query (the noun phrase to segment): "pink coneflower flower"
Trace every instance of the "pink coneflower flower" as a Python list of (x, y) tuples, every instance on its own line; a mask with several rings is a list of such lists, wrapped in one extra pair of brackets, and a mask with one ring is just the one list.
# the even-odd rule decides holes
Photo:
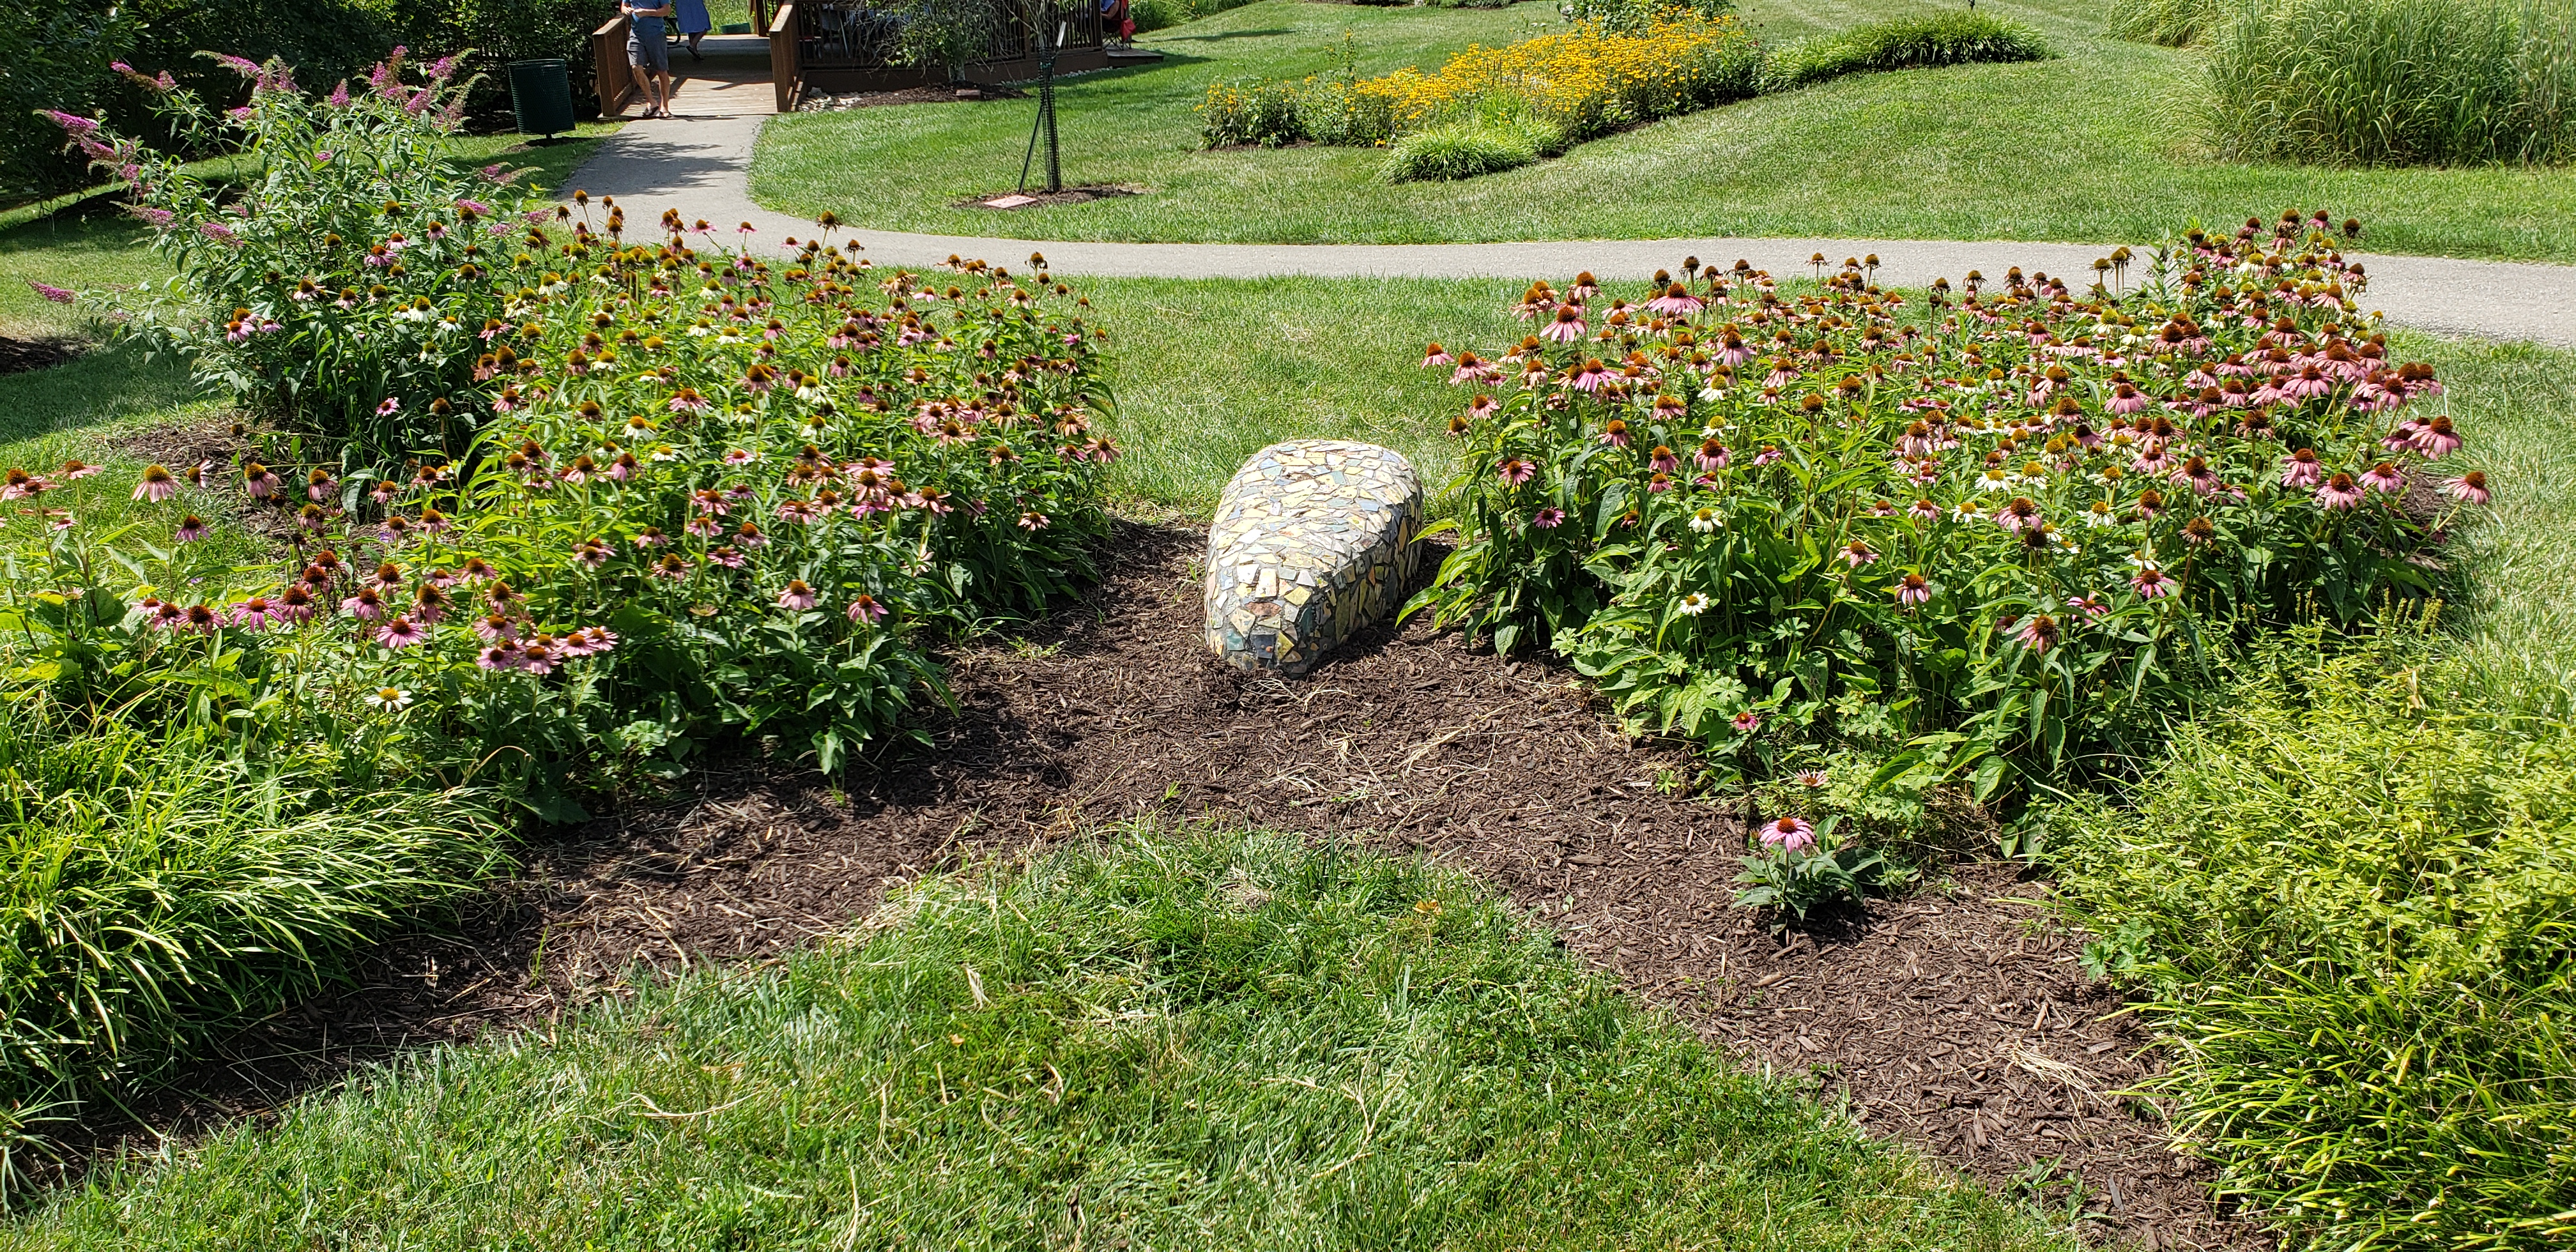
[(473, 629), (476, 634), (488, 640), (507, 642), (515, 639), (516, 633), (514, 619), (499, 613), (483, 615), (473, 623)]
[(363, 621), (376, 621), (384, 616), (383, 603), (377, 591), (370, 587), (361, 587), (352, 595), (343, 599), (341, 609)]
[(1497, 467), (1498, 478), (1507, 485), (1515, 487), (1527, 483), (1534, 476), (1535, 466), (1530, 462), (1518, 457), (1504, 459)]
[(548, 640), (542, 637), (525, 642), (520, 648), (518, 662), (521, 669), (533, 675), (541, 677), (551, 672), (559, 658), (557, 651)]
[(1695, 466), (1705, 472), (1713, 473), (1726, 467), (1731, 459), (1729, 449), (1717, 437), (1706, 438), (1693, 457)]
[(1453, 364), (1455, 359), (1436, 341), (1428, 345), (1425, 356), (1419, 368), (1429, 368)]
[(701, 513), (695, 516), (684, 525), (684, 531), (690, 535), (702, 538), (711, 538), (721, 533), (722, 525), (713, 515)]
[(2222, 485), (2218, 476), (2201, 456), (2191, 456), (2173, 474), (2175, 480), (2186, 484), (2197, 494), (2205, 496), (2215, 494)]
[(247, 462), (243, 469), (246, 491), (253, 498), (265, 499), (275, 494), (281, 484), (277, 475), (260, 462)]
[(503, 643), (497, 643), (486, 647), (477, 654), (476, 661), (477, 666), (488, 671), (498, 671), (519, 668), (521, 654), (515, 646)]
[(634, 535), (632, 541), (637, 547), (652, 547), (666, 545), (669, 541), (667, 535), (656, 526), (646, 526)]
[(707, 555), (709, 562), (728, 569), (740, 569), (746, 567), (747, 559), (739, 550), (729, 546), (721, 546), (710, 550)]
[(2444, 484), (2442, 490), (2456, 499), (2469, 504), (2482, 506), (2491, 502), (2491, 494), (2483, 471), (2470, 471)]
[(207, 532), (208, 526), (201, 518), (191, 514), (185, 516), (174, 532), (174, 541), (182, 543), (189, 543), (202, 539)]
[(1023, 510), (1017, 522), (1020, 527), (1033, 533), (1047, 528), (1051, 523), (1051, 519), (1046, 515), (1035, 510)]
[(1879, 554), (1866, 543), (1859, 540), (1854, 540), (1843, 547), (1839, 553), (1849, 567), (1856, 569), (1879, 560)]
[(2416, 434), (2413, 447), (2428, 459), (2438, 459), (2458, 449), (2462, 444), (2449, 417), (2437, 415), (2428, 420)]
[(2150, 399), (2129, 383), (2121, 383), (2114, 387), (2113, 394), (2106, 407), (2112, 414), (2129, 415), (2144, 411), (2150, 406)]
[(576, 545), (574, 554), (577, 561), (586, 567), (596, 571), (615, 555), (615, 549), (603, 538), (591, 538), (582, 541)]
[(2281, 478), (2283, 485), (2289, 487), (2313, 488), (2322, 479), (2322, 465), (2319, 456), (2310, 448), (2301, 448), (2292, 452), (2286, 459)]
[(257, 630), (265, 628), (280, 617), (276, 604), (263, 596), (255, 596), (231, 605), (230, 619), (233, 624), (244, 629)]
[(1613, 418), (1606, 423), (1598, 441), (1606, 445), (1621, 448), (1629, 448), (1634, 442), (1627, 423), (1623, 419)]
[(1588, 330), (1579, 309), (1571, 305), (1558, 307), (1554, 317), (1540, 333), (1543, 338), (1562, 343), (1571, 343), (1583, 338)]
[(1808, 769), (1797, 771), (1791, 779), (1798, 784), (1810, 788), (1819, 788), (1825, 785), (1828, 780), (1827, 772), (1821, 769)]
[(164, 502), (174, 497), (178, 489), (177, 479), (167, 468), (159, 464), (152, 464), (145, 468), (131, 497), (137, 501)]
[(2043, 520), (2041, 507), (2029, 497), (2015, 496), (1995, 513), (1995, 521), (2007, 530), (2018, 532), (2026, 528), (2039, 525)]
[(1901, 606), (1909, 610), (1919, 607), (1932, 599), (1932, 585), (1920, 573), (1909, 572), (1899, 577), (1892, 589)]
[(1480, 420), (1490, 416), (1499, 410), (1500, 402), (1488, 395), (1477, 395), (1467, 409), (1467, 415), (1470, 420)]
[(2142, 517), (2151, 520), (2161, 516), (2166, 511), (2166, 502), (2161, 492), (2150, 489), (2141, 493), (2135, 505), (2136, 510)]
[(183, 612), (181, 627), (194, 633), (211, 633), (222, 625), (222, 615), (206, 604), (201, 603), (188, 606)]
[(0, 500), (12, 500), (32, 498), (51, 488), (52, 484), (42, 478), (28, 473), (21, 468), (13, 467), (6, 472), (5, 480), (0, 480)]
[(2206, 516), (2196, 516), (2189, 519), (2182, 528), (2182, 534), (2186, 541), (2195, 546), (2204, 545), (2214, 541), (2217, 536), (2215, 524)]
[(1532, 516), (1530, 524), (1539, 529), (1554, 529), (1564, 521), (1565, 513), (1559, 508), (1551, 506), (1538, 509)]
[(854, 597), (846, 612), (848, 619), (855, 624), (870, 624), (883, 620), (888, 612), (886, 607), (869, 594), (861, 593)]
[(2370, 489), (2385, 493), (2394, 493), (2402, 491), (2406, 484), (2405, 478), (2392, 463), (2380, 462), (2361, 476), (2361, 482)]
[(813, 608), (817, 602), (817, 595), (809, 585), (800, 580), (791, 580), (777, 598), (778, 606), (792, 610), (801, 611)]
[(699, 393), (692, 387), (682, 387), (667, 404), (670, 411), (688, 413), (706, 413), (714, 407)]
[(1734, 715), (1731, 720), (1732, 728), (1739, 733), (1750, 734), (1759, 729), (1763, 719), (1758, 711), (1751, 709), (1745, 709)]
[(2179, 589), (2179, 581), (2152, 564), (2141, 566), (2131, 577), (2130, 582), (2133, 589), (2141, 598), (2152, 600), (2173, 594)]
[(1929, 499), (1919, 498), (1906, 510), (1909, 517), (1919, 522), (1929, 522), (1936, 521), (1940, 515), (1939, 507)]
[(1782, 460), (1785, 454), (1774, 445), (1764, 444), (1752, 462), (1757, 467), (1766, 465)]
[(2069, 607), (2082, 614), (2087, 622), (2097, 622), (2109, 613), (2109, 604), (2097, 596), (2086, 595), (2072, 598), (2069, 602)]
[(2022, 622), (2015, 638), (2035, 652), (2043, 653), (2061, 641), (2059, 626), (2054, 617), (2046, 614), (2034, 614)]
[(1759, 840), (1765, 847), (1773, 847), (1792, 852), (1805, 852), (1817, 847), (1817, 837), (1813, 826), (1802, 818), (1791, 816), (1783, 816), (1763, 826), (1758, 833)]
[(1568, 385), (1577, 390), (1589, 393), (1597, 391), (1616, 377), (1598, 357), (1587, 360), (1567, 373), (1566, 380)]
[(676, 553), (667, 553), (650, 567), (650, 573), (654, 576), (676, 581), (687, 578), (691, 571), (691, 562)]
[(315, 613), (311, 593), (301, 583), (291, 583), (282, 589), (274, 604), (275, 615), (283, 621), (300, 624), (311, 620)]
[(384, 647), (397, 649), (414, 645), (425, 641), (426, 633), (409, 616), (396, 616), (387, 621), (375, 634), (376, 641)]

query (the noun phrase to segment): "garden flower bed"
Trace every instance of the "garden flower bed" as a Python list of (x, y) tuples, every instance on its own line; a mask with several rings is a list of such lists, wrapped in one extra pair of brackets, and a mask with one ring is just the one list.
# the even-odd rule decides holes
[(2439, 462), (2461, 444), (2429, 367), (2395, 361), (2353, 302), (2367, 275), (2342, 257), (2323, 217), (2183, 240), (2123, 299), (2109, 289), (2131, 257), (2115, 253), (2088, 289), (2033, 273), (1939, 284), (1923, 303), (1873, 287), (1857, 261), (1802, 297), (1746, 266), (1664, 275), (1632, 298), (1613, 298), (1585, 276), (1563, 290), (1534, 284), (1517, 307), (1537, 332), (1491, 356), (1432, 349), (1425, 361), (1473, 394), (1451, 429), (1466, 441), (1457, 550), (1416, 604), (1513, 647), (1543, 641), (1568, 657), (1644, 725), (1695, 738), (1746, 778), (1780, 777), (1846, 752), (1875, 758), (1882, 781), (1915, 791), (1954, 778), (1983, 798), (2152, 748), (2165, 722), (2214, 681), (2219, 642), (2267, 624), (2357, 620), (2385, 598), (2431, 587), (2416, 558), (2455, 515), (2486, 503), (2484, 475), (2446, 473)]

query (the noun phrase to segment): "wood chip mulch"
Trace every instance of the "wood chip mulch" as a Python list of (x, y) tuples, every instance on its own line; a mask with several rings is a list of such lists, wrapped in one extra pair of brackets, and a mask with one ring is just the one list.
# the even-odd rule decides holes
[[(1419, 623), (1370, 632), (1305, 679), (1248, 678), (1216, 666), (1199, 648), (1198, 530), (1130, 524), (1115, 540), (1121, 563), (1104, 585), (1009, 643), (975, 646), (950, 659), (958, 712), (932, 721), (933, 748), (894, 744), (850, 774), (844, 796), (815, 774), (743, 759), (708, 764), (660, 805), (637, 805), (528, 852), (529, 873), (469, 907), (460, 934), (410, 936), (387, 947), (354, 991), (289, 1012), (232, 1042), (228, 1059), (185, 1075), (144, 1117), (163, 1133), (263, 1111), (401, 1046), (545, 1023), (639, 975), (708, 962), (756, 962), (864, 916), (893, 884), (973, 854), (1019, 852), (1129, 816), (1204, 817), (1418, 849), (1477, 874), (1559, 929), (1573, 948), (1757, 1068), (1815, 1075), (1822, 1093), (1870, 1131), (1916, 1145), (1991, 1185), (2062, 1207), (2076, 1195), (2099, 1242), (2146, 1248), (2263, 1248), (2259, 1233), (2211, 1204), (2206, 1165), (2175, 1153), (2153, 1107), (2118, 1094), (2157, 1064), (2114, 994), (2082, 978), (2072, 937), (2041, 906), (2046, 887), (1991, 861), (1955, 864), (1937, 884), (1777, 939), (1762, 917), (1730, 906), (1743, 828), (1730, 808), (1670, 784), (1694, 776), (1686, 750), (1621, 734), (1566, 668), (1504, 659)], [(120, 1131), (99, 1125), (89, 1151), (112, 1148)]]
[(79, 341), (65, 338), (48, 338), (26, 339), (0, 335), (0, 376), (49, 368), (65, 363), (81, 355), (87, 346)]

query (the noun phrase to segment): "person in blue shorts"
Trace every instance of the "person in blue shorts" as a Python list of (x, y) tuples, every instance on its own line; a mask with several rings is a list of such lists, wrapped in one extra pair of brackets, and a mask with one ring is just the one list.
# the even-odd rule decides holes
[(621, 0), (620, 10), (629, 22), (627, 56), (645, 93), (645, 118), (668, 117), (670, 113), (671, 88), (666, 21), (674, 12), (672, 0)]
[(705, 0), (675, 0), (679, 32), (685, 37), (689, 53), (694, 61), (701, 61), (700, 43), (713, 27)]

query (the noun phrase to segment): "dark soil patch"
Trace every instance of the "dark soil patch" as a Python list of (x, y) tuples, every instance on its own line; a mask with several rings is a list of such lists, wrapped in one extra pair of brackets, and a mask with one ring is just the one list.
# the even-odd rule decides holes
[(1067, 188), (1059, 192), (1002, 190), (986, 193), (956, 203), (953, 207), (971, 209), (992, 209), (984, 202), (1006, 196), (1018, 195), (1030, 197), (1031, 203), (1012, 206), (1011, 211), (1085, 203), (1096, 200), (1141, 195), (1144, 189), (1117, 185), (1095, 185)]
[(2079, 1179), (2101, 1237), (2146, 1246), (2256, 1246), (2255, 1235), (2212, 1209), (2205, 1167), (2173, 1154), (2153, 1111), (2112, 1096), (2154, 1065), (2115, 997), (2077, 973), (2074, 938), (2048, 923), (2039, 886), (2000, 863), (1965, 864), (1942, 886), (1835, 920), (1783, 946), (1757, 916), (1730, 907), (1742, 826), (1727, 809), (1672, 785), (1695, 771), (1686, 751), (1618, 734), (1567, 669), (1503, 659), (1418, 623), (1369, 633), (1311, 676), (1292, 681), (1241, 676), (1201, 653), (1195, 529), (1129, 526), (1115, 543), (1127, 558), (1105, 585), (1012, 643), (970, 648), (952, 659), (958, 712), (931, 725), (932, 745), (892, 744), (852, 773), (846, 798), (817, 776), (738, 759), (704, 770), (672, 802), (608, 815), (529, 855), (529, 872), (468, 908), (460, 934), (392, 943), (351, 993), (288, 1013), (233, 1041), (229, 1059), (184, 1077), (148, 1118), (165, 1131), (260, 1111), (409, 1044), (545, 1023), (640, 976), (707, 962), (758, 962), (867, 914), (889, 885), (971, 855), (1033, 850), (1098, 823), (1145, 815), (1243, 822), (1425, 851), (1475, 872), (1562, 931), (1569, 944), (1752, 1064), (1817, 1074), (1824, 1092), (1870, 1130), (1920, 1145), (2001, 1189), (2037, 1176), (2060, 1205)]
[(833, 112), (847, 109), (930, 103), (970, 103), (995, 100), (1024, 98), (1030, 93), (1011, 86), (966, 84), (963, 90), (974, 94), (962, 94), (958, 85), (938, 84), (893, 90), (837, 94), (816, 92), (799, 105), (798, 112)]
[(21, 339), (0, 335), (0, 376), (49, 368), (66, 363), (83, 354), (88, 346), (77, 340), (62, 338)]

